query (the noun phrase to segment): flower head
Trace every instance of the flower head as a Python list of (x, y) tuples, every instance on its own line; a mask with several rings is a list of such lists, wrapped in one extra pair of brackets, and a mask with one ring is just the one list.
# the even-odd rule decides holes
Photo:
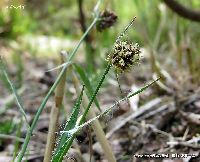
[(117, 16), (111, 11), (106, 10), (104, 11), (100, 14), (100, 18), (99, 23), (98, 21), (96, 28), (97, 26), (97, 30), (101, 32), (102, 31), (112, 26), (116, 23), (117, 19)]
[(131, 67), (137, 63), (139, 59), (139, 55), (141, 52), (138, 44), (129, 43), (128, 41), (118, 41), (114, 43), (113, 51), (109, 56), (108, 54), (108, 59), (107, 59), (116, 70), (119, 74), (120, 73), (130, 70)]

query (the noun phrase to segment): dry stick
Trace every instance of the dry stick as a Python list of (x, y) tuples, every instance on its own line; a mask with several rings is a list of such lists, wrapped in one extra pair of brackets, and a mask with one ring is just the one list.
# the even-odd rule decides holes
[(68, 154), (64, 160), (62, 161), (67, 162), (86, 162), (86, 161), (83, 157), (80, 151), (76, 149), (72, 148), (71, 148), (68, 153)]
[(169, 109), (169, 106), (170, 108), (169, 112), (170, 111), (175, 111), (175, 108), (171, 108), (170, 106), (172, 106), (173, 106), (174, 103), (173, 102), (169, 102), (169, 103), (163, 105), (158, 108), (154, 109), (156, 110), (151, 110), (149, 113), (145, 114), (140, 118), (138, 119), (143, 120), (149, 118), (166, 110), (167, 109)]
[[(16, 159), (15, 162), (21, 162), (25, 153), (30, 140), (34, 129), (35, 128), (41, 114), (50, 96), (57, 86), (60, 81), (60, 80), (71, 62), (73, 58), (77, 52), (79, 48), (85, 37), (93, 27), (96, 23), (98, 20), (98, 13), (96, 13), (96, 16), (91, 24), (88, 28), (86, 32), (83, 34), (78, 43), (71, 53), (68, 59), (69, 60), (58, 67), (53, 69), (57, 69), (62, 67), (62, 69), (54, 83), (50, 89), (47, 93), (47, 94), (39, 107), (34, 118), (30, 128), (28, 128), (26, 135), (25, 140), (22, 146), (22, 148), (17, 157), (17, 161)], [(97, 11), (101, 0), (98, 0), (97, 5), (95, 7), (95, 11)]]
[(174, 0), (163, 0), (164, 3), (172, 10), (180, 16), (188, 19), (193, 21), (200, 22), (200, 11), (196, 11), (191, 9), (184, 6), (178, 2)]
[[(13, 140), (18, 141), (22, 143), (24, 142), (24, 138), (21, 138), (16, 136), (5, 134), (0, 134), (0, 139), (2, 139)], [(32, 141), (30, 141), (30, 144), (33, 145), (40, 146), (38, 147), (44, 148), (44, 144), (38, 142)]]
[(107, 133), (106, 137), (109, 138), (111, 137), (113, 133), (122, 127), (128, 122), (139, 116), (148, 110), (149, 110), (155, 106), (155, 105), (159, 104), (162, 100), (161, 98), (158, 98), (154, 99), (150, 101), (146, 104), (139, 108), (138, 111), (137, 111), (129, 116), (123, 120), (115, 127), (109, 132)]
[[(91, 106), (101, 86), (104, 80), (110, 69), (112, 65), (109, 62), (101, 78), (100, 79), (100, 80), (89, 102), (87, 107), (86, 107), (84, 112), (80, 119), (79, 123), (78, 124), (79, 126), (82, 125), (85, 119), (85, 118), (88, 114)], [(67, 143), (67, 144), (63, 151), (61, 158), (58, 160), (62, 160), (62, 155), (63, 157), (64, 153), (68, 151), (71, 146), (74, 139), (76, 135), (76, 133), (73, 133), (72, 137), (71, 137)], [(116, 42), (120, 41), (121, 37), (123, 37), (123, 36), (128, 29), (132, 24), (135, 18), (131, 21), (131, 22), (119, 36), (116, 41)], [(107, 157), (110, 158), (110, 155)], [(128, 97), (132, 97), (131, 95)]]
[[(98, 119), (94, 120), (92, 124), (91, 124), (94, 131), (97, 137), (97, 138), (101, 145), (104, 151), (105, 155), (109, 162), (116, 162), (116, 160), (112, 150), (103, 130)], [(79, 92), (80, 94), (80, 83), (75, 74), (73, 72), (73, 80), (75, 88), (78, 94)], [(87, 119), (88, 120), (92, 119), (96, 117), (96, 115), (94, 111), (94, 109), (90, 109), (88, 112)], [(83, 95), (83, 104), (84, 106), (82, 107), (86, 107), (89, 103), (89, 101), (86, 94), (84, 92)]]
[[(56, 137), (55, 131), (56, 133), (58, 128), (59, 122), (58, 124), (59, 119), (59, 115), (61, 106), (62, 106), (62, 102), (64, 94), (65, 84), (66, 74), (66, 70), (60, 81), (55, 90), (55, 105), (52, 106), (50, 117), (49, 127), (48, 127), (49, 129), (47, 138), (47, 142), (45, 151), (44, 160), (43, 162), (50, 162), (51, 160), (52, 152), (54, 149)], [(64, 63), (64, 58), (63, 60), (62, 52), (61, 54), (61, 62)]]
[[(89, 65), (88, 66), (90, 71), (93, 67), (92, 66), (92, 64), (96, 63), (94, 61), (94, 55), (93, 57), (95, 50), (92, 44), (92, 39), (93, 39), (91, 34), (89, 32), (87, 36), (86, 35), (84, 42), (85, 40), (86, 50), (86, 57), (87, 61), (91, 64)], [(83, 10), (83, 2), (85, 1), (81, 0), (77, 0), (79, 13), (79, 19), (81, 27), (82, 32), (84, 33), (87, 29), (85, 18), (85, 14)]]
[[(79, 121), (79, 125), (72, 129), (68, 131), (60, 131), (60, 133), (73, 132), (73, 136), (69, 142), (70, 142), (65, 150), (68, 150), (71, 145), (72, 142), (76, 135), (76, 131), (77, 132), (82, 128), (86, 126), (87, 126), (93, 122), (97, 119), (98, 119), (104, 115), (108, 113), (116, 106), (122, 102), (126, 100), (128, 99), (126, 98), (130, 98), (142, 92), (146, 89), (151, 86), (157, 81), (161, 78), (159, 78), (155, 80), (149, 84), (148, 84), (137, 91), (120, 100), (118, 101), (110, 107), (104, 111), (100, 114), (95, 117), (84, 123), (83, 124), (83, 121), (81, 125)], [(143, 109), (145, 109), (146, 110), (142, 110), (142, 113), (146, 111), (147, 107)], [(135, 117), (136, 116), (132, 117), (135, 118)]]
[(192, 78), (191, 77), (192, 82), (195, 82), (197, 80), (195, 70), (195, 61), (194, 56), (192, 52), (192, 50), (190, 44), (191, 43), (189, 39), (188, 43), (189, 44), (185, 46), (188, 46), (185, 51), (186, 53), (187, 62), (190, 74)]

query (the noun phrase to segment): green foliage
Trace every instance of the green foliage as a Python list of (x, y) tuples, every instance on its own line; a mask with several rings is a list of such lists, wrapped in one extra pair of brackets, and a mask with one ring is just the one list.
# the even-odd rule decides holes
[(19, 110), (24, 118), (26, 122), (27, 126), (29, 126), (28, 121), (26, 117), (26, 113), (25, 112), (22, 104), (21, 101), (20, 97), (18, 95), (15, 87), (11, 81), (5, 68), (3, 62), (1, 58), (0, 59), (0, 71), (2, 71), (2, 73), (10, 87), (10, 89), (11, 89), (14, 96), (17, 104), (19, 108)]
[[(199, 25), (179, 17), (167, 8), (162, 8), (160, 0), (125, 0), (119, 0), (116, 2), (113, 1), (111, 6), (119, 17), (120, 22), (114, 27), (101, 33), (94, 35), (94, 42), (96, 50), (99, 51), (99, 55), (95, 55), (96, 62), (101, 64), (106, 56), (105, 55), (105, 48), (110, 47), (115, 39), (116, 35), (122, 26), (135, 16), (137, 17), (135, 25), (136, 32), (132, 32), (132, 29), (128, 34), (128, 36), (133, 38), (144, 47), (149, 47), (154, 50), (160, 50), (164, 44), (165, 50), (159, 53), (167, 52), (171, 50), (169, 36), (169, 32), (176, 36), (177, 47), (181, 49), (181, 44), (184, 43), (187, 36), (192, 40), (193, 47), (195, 47), (197, 52), (195, 52), (195, 60), (199, 60), (199, 30)], [(75, 35), (73, 38), (80, 35), (80, 29), (77, 30), (77, 16), (76, 5), (75, 1), (70, 0), (68, 1), (62, 0), (59, 2), (53, 2), (46, 7), (47, 11), (45, 17), (41, 18), (36, 21), (31, 15), (28, 10), (22, 12), (18, 10), (0, 11), (0, 25), (4, 32), (4, 36), (12, 38), (29, 33), (32, 31), (37, 31), (42, 34), (54, 35), (62, 37), (70, 37), (67, 35)], [(89, 80), (87, 74), (78, 64), (75, 68), (82, 81), (86, 86), (90, 102), (79, 124), (83, 125), (84, 119), (88, 112), (91, 105), (94, 101), (97, 107), (100, 107), (96, 97), (97, 93), (101, 87), (106, 74), (100, 75), (94, 72)], [(64, 72), (61, 72), (58, 78), (42, 102), (34, 119), (31, 129), (29, 129), (18, 161), (23, 157), (32, 133), (35, 127), (39, 117), (46, 103), (59, 81)], [(56, 160), (61, 158), (67, 151), (71, 145), (75, 136), (77, 129), (71, 132), (70, 136), (66, 136), (66, 132), (62, 134), (56, 150), (55, 149), (54, 157)], [(71, 117), (66, 124), (64, 131), (69, 132), (74, 129), (77, 123), (82, 94), (81, 94), (74, 107)], [(25, 116), (25, 113), (19, 99), (13, 84), (11, 82), (5, 70), (1, 70), (0, 77), (6, 87), (11, 87), (20, 108), (21, 113)], [(17, 81), (18, 83), (17, 88), (22, 85), (23, 75), (23, 65), (21, 57), (17, 52), (13, 57), (14, 62), (17, 66)], [(96, 19), (84, 34), (72, 52), (70, 52), (69, 61), (71, 61), (83, 40), (96, 22)], [(91, 13), (86, 10), (92, 6), (88, 1), (85, 9), (86, 15), (86, 20), (92, 18)], [(199, 0), (192, 0), (192, 6), (196, 7), (199, 3)], [(102, 80), (95, 85), (98, 76), (101, 76)], [(185, 5), (189, 5), (190, 1), (184, 0)], [(62, 71), (66, 70), (67, 66), (65, 63)], [(137, 92), (140, 93), (148, 87), (146, 87)], [(55, 7), (54, 3), (58, 3)], [(132, 94), (128, 98), (133, 96)]]
[[(77, 121), (77, 117), (74, 112), (76, 110), (75, 108), (70, 118), (67, 123), (68, 127), (68, 129), (63, 129), (67, 131), (62, 131), (66, 133), (64, 133), (62, 134), (64, 140), (65, 139), (62, 143), (60, 141), (58, 145), (59, 146), (61, 145), (62, 147), (57, 147), (58, 151), (58, 153), (56, 149), (57, 154), (55, 154), (54, 153), (52, 162), (62, 162), (63, 157), (67, 152), (71, 146), (73, 141), (75, 137), (77, 132), (82, 128), (93, 122), (95, 120), (108, 113), (119, 103), (126, 100), (128, 98), (130, 98), (142, 92), (151, 86), (157, 81), (161, 78), (159, 78), (146, 85), (137, 91), (118, 101), (118, 102), (114, 104), (109, 108), (104, 111), (94, 118), (85, 123), (83, 122), (88, 112), (89, 106), (90, 108), (92, 101), (95, 99), (93, 98), (91, 99), (89, 104), (87, 108), (85, 110), (79, 121)], [(76, 103), (78, 106), (79, 102), (81, 95)], [(100, 80), (99, 85), (101, 85), (102, 80)], [(96, 91), (98, 91), (97, 90), (99, 86), (97, 86)], [(97, 92), (96, 92), (92, 95), (96, 94)], [(107, 67), (106, 72), (108, 69)], [(74, 119), (75, 117), (75, 121)], [(76, 128), (75, 126), (76, 124)], [(70, 123), (72, 124), (69, 124)], [(80, 124), (77, 124), (78, 123)], [(71, 125), (73, 126), (70, 126)]]
[[(23, 122), (23, 121), (22, 117), (19, 122), (20, 123), (17, 123), (16, 137), (20, 138), (22, 133), (21, 130)], [(14, 145), (14, 149), (13, 153), (14, 151), (13, 156), (13, 161), (14, 161), (17, 155), (18, 151), (20, 147), (20, 142), (16, 140)]]
[(2, 65), (0, 63), (0, 80), (3, 84), (6, 89), (10, 91), (11, 91), (10, 88), (10, 87), (9, 83), (8, 83), (6, 78), (4, 74), (2, 69)]
[[(63, 157), (66, 153), (68, 150), (67, 145), (68, 147), (68, 143), (72, 135), (73, 134), (77, 131), (76, 130), (75, 128), (75, 132), (69, 133), (62, 133), (58, 140), (58, 142), (55, 150), (53, 154), (52, 160), (53, 162), (62, 161)], [(80, 111), (80, 107), (82, 100), (83, 93), (84, 89), (84, 87), (83, 87), (80, 95), (75, 104), (73, 108), (73, 111), (69, 119), (66, 123), (63, 130), (64, 132), (74, 129), (77, 124), (78, 116)]]
[[(70, 64), (70, 63), (77, 52), (80, 46), (84, 39), (92, 28), (96, 23), (98, 19), (98, 17), (96, 17), (91, 24), (87, 29), (80, 39), (78, 43), (71, 53), (70, 54), (67, 62), (60, 66), (63, 67), (54, 83), (50, 89), (47, 93), (41, 104), (38, 109), (38, 110), (28, 131), (26, 135), (25, 141), (20, 152), (19, 151), (17, 162), (21, 162), (23, 157), (25, 153), (29, 142), (33, 131), (44, 108), (50, 96), (53, 92), (57, 86), (59, 82), (62, 78), (62, 77), (65, 73), (66, 70)], [(72, 142), (74, 140), (72, 140), (68, 143)], [(69, 146), (71, 144), (67, 145)]]
[[(13, 121), (11, 120), (5, 120), (7, 121), (0, 122), (0, 134), (10, 134), (12, 132), (13, 128)], [(0, 140), (0, 147), (2, 144), (2, 140)]]
[(15, 38), (16, 37), (22, 34), (28, 33), (32, 31), (33, 28), (35, 28), (35, 23), (33, 19), (29, 15), (29, 13), (24, 10), (16, 9), (8, 9), (6, 10), (2, 10), (0, 13), (0, 24), (3, 31), (2, 31), (1, 35), (5, 37)]
[[(81, 80), (82, 80), (88, 91), (87, 95), (89, 99), (91, 97), (93, 93), (93, 89), (90, 81), (84, 69), (79, 66), (78, 64), (74, 64), (75, 70), (79, 75)], [(94, 102), (99, 110), (100, 111), (101, 111), (99, 103), (96, 97), (95, 96)]]
[(16, 51), (18, 52), (12, 54), (12, 58), (14, 65), (15, 63), (16, 69), (16, 81), (15, 85), (17, 89), (21, 87), (23, 83), (23, 77), (24, 67), (22, 57), (22, 53), (21, 55), (20, 51)]
[(11, 120), (6, 120), (8, 121), (0, 122), (0, 134), (7, 134), (11, 133), (11, 132), (13, 128), (13, 121)]

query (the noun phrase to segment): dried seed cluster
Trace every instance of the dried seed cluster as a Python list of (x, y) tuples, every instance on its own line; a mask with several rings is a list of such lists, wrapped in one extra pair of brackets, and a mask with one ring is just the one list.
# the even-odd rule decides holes
[(96, 26), (98, 31), (100, 31), (100, 32), (112, 26), (116, 23), (117, 19), (117, 16), (111, 11), (106, 10), (104, 11), (100, 14), (100, 19)]
[(114, 45), (112, 54), (108, 55), (108, 59), (107, 59), (116, 70), (119, 74), (120, 73), (130, 70), (131, 67), (136, 64), (139, 60), (139, 55), (141, 52), (138, 44), (129, 43), (128, 41), (119, 41), (114, 44)]

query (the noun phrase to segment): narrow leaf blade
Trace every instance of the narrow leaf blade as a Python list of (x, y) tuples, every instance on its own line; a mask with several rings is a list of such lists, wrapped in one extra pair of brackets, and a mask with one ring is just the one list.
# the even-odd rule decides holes
[[(82, 68), (78, 65), (74, 64), (75, 69), (78, 73), (81, 79), (85, 85), (89, 93), (90, 94), (86, 94), (90, 96), (87, 97), (91, 97), (93, 93), (93, 89), (91, 84), (88, 78), (86, 73), (83, 68)], [(101, 112), (100, 105), (96, 97), (95, 96), (94, 102), (100, 112)]]
[[(80, 107), (82, 100), (83, 93), (84, 89), (84, 87), (83, 87), (80, 95), (75, 104), (73, 108), (73, 111), (70, 117), (66, 123), (65, 128), (64, 126), (63, 132), (73, 130), (75, 128), (78, 118), (79, 113), (80, 111)], [(75, 131), (73, 132), (68, 134), (66, 133), (62, 133), (58, 140), (58, 143), (53, 155), (53, 159), (52, 157), (53, 162), (54, 162), (54, 159), (56, 162), (56, 159), (60, 159), (60, 155), (61, 156), (66, 153), (62, 151), (64, 151), (67, 144), (70, 139), (71, 136), (77, 132)]]

